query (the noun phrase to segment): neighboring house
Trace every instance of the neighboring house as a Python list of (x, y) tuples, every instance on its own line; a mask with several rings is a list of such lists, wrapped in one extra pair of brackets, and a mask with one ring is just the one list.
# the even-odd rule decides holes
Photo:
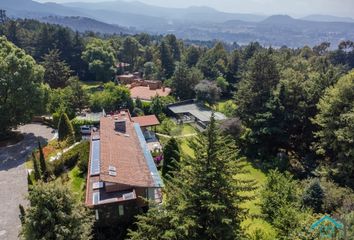
[(86, 189), (86, 205), (96, 210), (96, 218), (105, 220), (109, 223), (113, 219), (130, 219), (138, 212), (140, 212), (148, 206), (148, 203), (143, 199), (147, 199), (158, 202), (162, 202), (161, 190), (163, 184), (149, 150), (139, 123), (133, 121), (128, 110), (123, 110), (116, 114), (101, 117), (99, 130), (91, 133), (91, 141), (90, 156)]
[(146, 80), (141, 78), (139, 73), (135, 73), (133, 74), (126, 74), (117, 76), (117, 79), (119, 83), (125, 85), (130, 89), (131, 97), (134, 99), (139, 98), (146, 101), (150, 101), (153, 97), (157, 96), (157, 95), (162, 97), (167, 96), (171, 93), (171, 89), (163, 86), (161, 81), (157, 80)]
[[(186, 123), (196, 123), (200, 128), (205, 129), (209, 123), (213, 111), (202, 103), (194, 101), (195, 100), (188, 100), (186, 101), (185, 101), (173, 104), (167, 106), (167, 108), (171, 114), (175, 116), (178, 120), (183, 122)], [(225, 115), (219, 112), (214, 112), (215, 119), (219, 121), (220, 120), (226, 120), (227, 118)]]
[(134, 99), (140, 98), (139, 99), (147, 101), (151, 101), (155, 96), (165, 97), (171, 94), (171, 89), (169, 88), (164, 87), (155, 89), (148, 86), (135, 86), (131, 88), (130, 89), (131, 97)]

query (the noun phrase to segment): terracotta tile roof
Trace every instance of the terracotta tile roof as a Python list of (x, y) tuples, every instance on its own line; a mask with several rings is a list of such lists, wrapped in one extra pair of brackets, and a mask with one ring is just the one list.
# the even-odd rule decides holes
[(143, 100), (150, 100), (157, 95), (161, 96), (162, 97), (167, 96), (171, 93), (171, 89), (166, 87), (164, 92), (163, 89), (150, 90), (149, 87), (142, 86), (138, 86), (130, 89), (131, 97), (134, 98), (139, 98)]
[[(102, 117), (100, 123), (100, 138), (101, 144), (100, 159), (101, 163), (100, 168), (100, 179), (107, 182), (118, 183), (132, 186), (149, 187), (154, 187), (154, 182), (150, 173), (147, 163), (140, 145), (138, 137), (132, 122), (129, 113), (126, 116), (118, 115), (119, 120), (126, 119), (126, 133), (118, 133), (114, 130), (115, 126), (115, 117)], [(116, 168), (116, 176), (109, 175), (109, 167), (111, 166)]]
[(146, 127), (159, 125), (160, 123), (156, 116), (154, 115), (146, 115), (148, 116), (144, 116), (134, 117), (132, 118), (133, 122), (138, 123), (142, 127)]

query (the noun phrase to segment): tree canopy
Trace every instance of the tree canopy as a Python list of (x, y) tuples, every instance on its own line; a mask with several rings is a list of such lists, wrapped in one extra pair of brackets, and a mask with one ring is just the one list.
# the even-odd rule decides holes
[(80, 204), (76, 202), (76, 200), (68, 188), (60, 184), (53, 182), (47, 183), (37, 183), (31, 190), (28, 197), (30, 204), (25, 214), (25, 219), (22, 230), (21, 235), (24, 239), (63, 239), (74, 240), (83, 239), (81, 240), (91, 239), (91, 231), (93, 220), (88, 211)]
[(314, 118), (314, 122), (321, 128), (315, 133), (318, 140), (317, 149), (319, 154), (327, 156), (340, 170), (351, 176), (354, 172), (354, 150), (353, 146), (354, 132), (354, 72), (351, 72), (344, 76), (332, 87), (328, 88), (324, 95), (320, 100), (317, 106), (319, 110), (318, 115)]
[(94, 39), (87, 44), (85, 49), (82, 55), (82, 59), (89, 65), (89, 69), (95, 76), (95, 81), (101, 81), (106, 82), (112, 79), (113, 75), (115, 71), (116, 58), (115, 57), (114, 50), (108, 41), (98, 39)]
[(36, 104), (40, 104), (41, 93), (40, 86), (43, 80), (44, 69), (36, 63), (33, 58), (17, 47), (8, 41), (4, 37), (0, 37), (0, 116), (1, 114), (0, 123), (0, 135), (6, 134), (11, 128), (15, 128), (19, 124), (29, 122), (36, 109)]

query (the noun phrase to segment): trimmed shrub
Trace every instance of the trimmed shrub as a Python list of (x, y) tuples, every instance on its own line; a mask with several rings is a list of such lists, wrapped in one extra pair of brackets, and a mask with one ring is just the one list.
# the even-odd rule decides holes
[(89, 156), (90, 146), (90, 142), (88, 141), (86, 141), (82, 143), (82, 146), (79, 153), (79, 157), (78, 166), (80, 170), (83, 174), (87, 174), (86, 173), (88, 169)]
[(66, 140), (69, 144), (73, 144), (75, 141), (75, 133), (72, 125), (66, 113), (63, 113), (60, 118), (58, 128), (58, 135), (59, 141), (63, 141)]
[(53, 128), (58, 129), (59, 122), (61, 114), (57, 112), (56, 112), (52, 114), (52, 124)]

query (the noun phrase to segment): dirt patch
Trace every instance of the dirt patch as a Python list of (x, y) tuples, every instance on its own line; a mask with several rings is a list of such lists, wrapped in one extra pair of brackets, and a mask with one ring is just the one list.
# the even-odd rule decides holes
[(24, 139), (24, 135), (22, 133), (18, 132), (10, 132), (9, 135), (0, 140), (0, 148), (9, 146), (14, 145), (16, 144)]

